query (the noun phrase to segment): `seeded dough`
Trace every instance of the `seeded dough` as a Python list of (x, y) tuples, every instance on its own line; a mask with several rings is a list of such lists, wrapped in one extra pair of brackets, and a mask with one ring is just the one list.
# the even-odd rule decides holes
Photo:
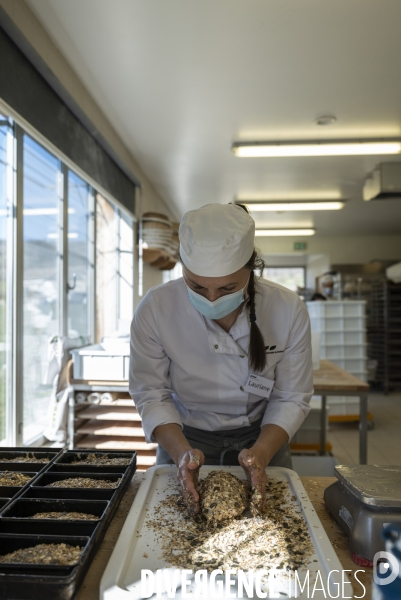
[(25, 548), (21, 548), (0, 557), (0, 563), (27, 563), (53, 565), (64, 565), (73, 566), (79, 562), (79, 558), (82, 552), (82, 548), (78, 546), (72, 546), (68, 544), (63, 543), (59, 544), (41, 544), (31, 547)]
[(202, 513), (210, 524), (216, 524), (220, 522), (230, 520), (242, 514), (245, 510), (247, 506), (248, 496), (248, 492), (246, 484), (230, 473), (223, 471), (211, 471), (204, 480), (201, 481), (199, 488), (200, 501)]
[(107, 455), (98, 455), (91, 453), (81, 458), (80, 454), (77, 455), (77, 459), (70, 463), (72, 465), (92, 465), (96, 466), (98, 465), (117, 466), (124, 465), (129, 465), (131, 458), (125, 458), (119, 457), (115, 458), (111, 458)]
[(70, 478), (62, 480), (55, 481), (50, 484), (48, 484), (44, 487), (63, 488), (108, 488), (112, 489), (117, 488), (121, 480), (121, 477), (116, 481), (104, 480), (100, 479), (84, 478), (78, 477), (76, 478)]
[(16, 472), (5, 471), (0, 473), (0, 486), (15, 486), (20, 487), (24, 486), (27, 482), (31, 480), (33, 476), (26, 475), (22, 473)]
[(38, 519), (45, 519), (68, 520), (97, 520), (100, 518), (89, 513), (71, 512), (60, 512), (54, 511), (50, 512), (37, 513), (32, 516), (27, 518)]
[[(218, 523), (211, 528), (210, 523), (203, 517), (194, 518), (188, 514), (187, 507), (177, 483), (173, 480), (167, 486), (167, 496), (158, 502), (153, 510), (146, 513), (145, 527), (155, 535), (158, 549), (167, 566), (190, 570), (206, 569), (210, 572), (215, 569), (238, 569), (246, 571), (253, 569), (284, 569), (291, 571), (305, 567), (310, 560), (314, 550), (306, 523), (295, 496), (293, 496), (287, 482), (269, 478), (266, 487), (266, 501), (264, 509), (260, 515), (256, 516), (246, 512), (234, 519)], [(141, 537), (138, 530), (135, 537)]]
[(34, 455), (30, 456), (28, 452), (25, 456), (19, 456), (12, 458), (0, 458), (0, 463), (46, 463), (50, 462), (50, 458), (42, 458), (44, 457), (39, 458)]

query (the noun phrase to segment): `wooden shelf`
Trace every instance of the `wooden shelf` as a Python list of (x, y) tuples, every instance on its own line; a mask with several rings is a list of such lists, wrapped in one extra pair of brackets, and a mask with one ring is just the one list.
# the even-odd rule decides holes
[(135, 407), (133, 405), (131, 408), (123, 406), (99, 405), (90, 405), (89, 407), (76, 413), (76, 417), (80, 419), (89, 419), (113, 421), (132, 421), (141, 422), (140, 417)]
[(101, 402), (96, 404), (89, 402), (82, 402), (75, 405), (75, 410), (82, 410), (85, 408), (93, 407), (93, 406), (109, 408), (117, 406), (121, 407), (121, 406), (130, 408), (134, 408), (136, 410), (132, 399), (127, 399), (121, 398), (123, 399), (118, 399), (111, 402)]
[(141, 425), (141, 419), (132, 400), (128, 394), (127, 383), (122, 383), (121, 388), (117, 382), (93, 382), (85, 381), (81, 382), (71, 381), (71, 391), (74, 399), (76, 393), (80, 391), (94, 391), (117, 392), (117, 398), (109, 403), (92, 404), (87, 402), (81, 403), (72, 402), (70, 406), (69, 423), (69, 440), (75, 448), (89, 448), (105, 450), (132, 450), (137, 452), (137, 471), (144, 471), (155, 464), (157, 444), (146, 444), (145, 435)]
[(82, 433), (87, 434), (96, 435), (124, 437), (134, 437), (144, 440), (144, 433), (142, 427), (133, 425), (131, 426), (125, 421), (109, 421), (101, 422), (90, 420), (85, 423), (77, 427), (76, 432), (78, 434)]

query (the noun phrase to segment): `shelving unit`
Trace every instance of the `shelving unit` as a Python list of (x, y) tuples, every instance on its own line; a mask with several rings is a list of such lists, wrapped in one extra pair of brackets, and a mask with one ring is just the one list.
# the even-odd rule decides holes
[[(156, 461), (156, 452), (157, 444), (147, 444), (139, 415), (129, 394), (127, 381), (108, 381), (76, 380), (72, 378), (72, 363), (71, 361), (69, 387), (68, 448), (91, 448), (99, 450), (135, 450), (137, 454), (137, 470), (145, 470), (154, 465)], [(77, 401), (84, 394), (88, 395), (95, 392), (112, 394), (113, 402), (102, 402), (95, 404), (88, 402)]]
[(372, 283), (370, 303), (370, 311), (368, 323), (369, 357), (377, 361), (375, 383), (382, 386), (386, 394), (390, 388), (401, 388), (401, 285), (386, 280)]
[[(365, 382), (367, 381), (367, 351), (366, 328), (366, 301), (315, 301), (306, 303), (310, 317), (312, 331), (319, 331), (321, 336), (320, 343), (320, 358), (328, 360)], [(349, 396), (333, 397), (328, 395), (327, 400), (330, 411), (329, 421), (359, 421), (359, 403), (355, 397)], [(312, 397), (311, 406), (316, 407), (320, 406), (320, 399)]]

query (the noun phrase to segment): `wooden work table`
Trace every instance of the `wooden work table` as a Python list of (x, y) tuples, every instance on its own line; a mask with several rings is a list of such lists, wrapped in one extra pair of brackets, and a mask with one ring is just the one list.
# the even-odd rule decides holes
[(360, 400), (359, 437), (360, 444), (359, 453), (360, 455), (359, 460), (360, 464), (367, 464), (367, 442), (368, 400), (369, 385), (331, 362), (326, 360), (321, 360), (319, 370), (313, 371), (313, 376), (314, 394), (322, 397), (321, 416), (321, 453), (325, 454), (326, 444), (327, 396), (357, 396)]
[[(77, 595), (75, 600), (97, 600), (99, 597), (100, 581), (115, 545), (143, 477), (143, 473), (136, 473), (109, 528), (98, 552)], [(347, 537), (328, 512), (323, 502), (323, 491), (337, 479), (330, 477), (301, 477), (301, 480), (344, 569), (348, 569), (353, 572), (348, 573), (349, 580), (354, 583), (354, 593), (358, 596), (362, 596), (363, 590), (353, 577), (353, 573), (360, 568), (353, 563), (348, 547), (348, 541)], [(372, 570), (365, 568), (365, 572), (358, 573), (358, 578), (364, 585), (366, 589), (365, 599), (370, 600), (371, 596), (371, 586)]]

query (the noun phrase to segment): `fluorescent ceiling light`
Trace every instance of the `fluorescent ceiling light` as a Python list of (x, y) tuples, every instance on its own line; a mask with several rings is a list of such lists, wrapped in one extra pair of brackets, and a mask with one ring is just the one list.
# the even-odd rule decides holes
[(255, 236), (260, 237), (271, 236), (275, 236), (279, 237), (284, 236), (311, 236), (315, 234), (315, 229), (259, 229), (255, 231)]
[(362, 140), (358, 141), (352, 140), (341, 140), (335, 141), (296, 142), (241, 142), (233, 144), (232, 149), (233, 153), (239, 157), (289, 157), (324, 156), (367, 155), (394, 154), (401, 153), (401, 140)]
[(342, 193), (337, 189), (311, 189), (307, 190), (299, 190), (293, 191), (289, 190), (281, 191), (267, 191), (255, 193), (251, 192), (247, 193), (243, 192), (237, 195), (234, 200), (237, 203), (260, 202), (260, 203), (284, 201), (288, 202), (303, 201), (309, 202), (312, 201), (327, 201), (342, 200)]
[(336, 201), (324, 201), (320, 202), (316, 201), (306, 202), (300, 201), (282, 202), (284, 201), (276, 202), (269, 201), (263, 202), (248, 202), (244, 201), (240, 203), (245, 204), (250, 211), (269, 211), (273, 212), (292, 211), (304, 211), (339, 210), (344, 207), (344, 203)]

